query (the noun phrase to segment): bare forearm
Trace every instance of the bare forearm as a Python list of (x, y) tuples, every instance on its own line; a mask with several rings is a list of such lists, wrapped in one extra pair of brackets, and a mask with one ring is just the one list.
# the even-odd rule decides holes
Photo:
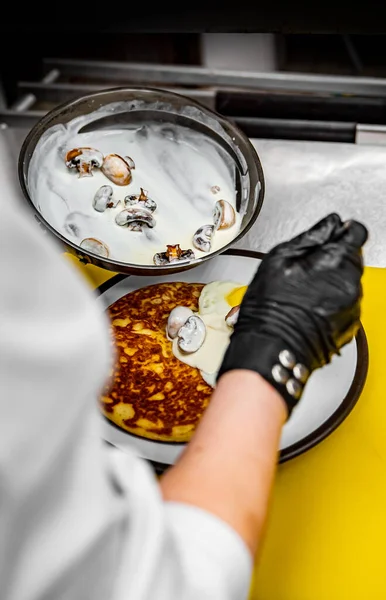
[(160, 482), (164, 499), (192, 504), (210, 512), (222, 519), (241, 535), (253, 555), (257, 552), (262, 535), (277, 458), (277, 453), (281, 430), (286, 418), (286, 408), (279, 394), (259, 375), (251, 371), (238, 370), (229, 372), (222, 377), (194, 437), (176, 465), (167, 472)]

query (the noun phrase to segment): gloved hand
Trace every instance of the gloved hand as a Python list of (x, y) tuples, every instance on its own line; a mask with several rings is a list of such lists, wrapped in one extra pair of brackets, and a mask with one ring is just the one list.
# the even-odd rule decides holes
[(235, 369), (246, 369), (256, 371), (279, 391), (288, 406), (288, 416), (301, 397), (306, 382), (312, 371), (330, 362), (334, 355), (356, 335), (360, 322), (360, 304), (362, 296), (361, 278), (363, 272), (362, 247), (367, 238), (367, 229), (358, 222), (350, 221), (343, 223), (337, 214), (331, 214), (307, 231), (288, 242), (280, 244), (266, 255), (247, 290), (241, 305), (238, 319), (216, 380), (228, 371)]

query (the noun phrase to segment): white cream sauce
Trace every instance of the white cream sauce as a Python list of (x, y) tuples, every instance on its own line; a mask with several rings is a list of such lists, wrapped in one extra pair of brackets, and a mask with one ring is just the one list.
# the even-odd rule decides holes
[[(36, 148), (30, 164), (29, 187), (32, 199), (44, 217), (55, 229), (72, 242), (79, 245), (84, 238), (91, 237), (99, 239), (109, 247), (110, 258), (123, 262), (148, 265), (152, 265), (154, 253), (166, 251), (166, 244), (180, 244), (181, 249), (193, 249), (196, 258), (206, 255), (192, 246), (192, 236), (200, 226), (213, 223), (213, 209), (217, 200), (224, 199), (236, 208), (235, 167), (222, 149), (206, 136), (182, 126), (172, 125), (147, 124), (135, 129), (99, 130), (82, 133), (76, 133), (85, 123), (78, 119), (80, 126), (56, 126), (49, 130)], [(135, 168), (132, 172), (132, 182), (127, 186), (120, 187), (112, 183), (98, 170), (94, 169), (92, 177), (79, 178), (76, 170), (66, 168), (64, 160), (65, 153), (71, 148), (91, 146), (105, 154), (116, 153), (122, 156), (129, 156), (135, 161)], [(139, 194), (141, 187), (148, 191), (148, 196), (156, 201), (158, 207), (153, 214), (157, 225), (152, 229), (144, 228), (143, 232), (134, 232), (115, 224), (115, 216), (124, 209), (123, 200), (126, 195)], [(122, 201), (118, 206), (99, 213), (93, 207), (93, 197), (101, 185), (112, 185), (115, 198)], [(241, 216), (237, 214), (236, 223), (231, 229), (215, 232), (211, 253), (232, 241), (240, 230)], [(210, 188), (217, 185), (221, 191), (214, 195)]]
[(173, 339), (173, 352), (174, 356), (186, 364), (204, 371), (210, 374), (214, 374), (218, 372), (226, 349), (229, 343), (230, 334), (232, 333), (232, 329), (227, 326), (224, 320), (224, 325), (220, 328), (216, 322), (216, 328), (211, 327), (212, 320), (210, 315), (204, 315), (198, 314), (206, 326), (206, 337), (204, 343), (196, 352), (189, 354), (182, 352), (178, 346), (178, 339)]
[(206, 327), (206, 336), (203, 345), (194, 353), (186, 353), (180, 350), (178, 346), (178, 338), (174, 338), (172, 347), (174, 356), (191, 367), (199, 369), (203, 378), (210, 386), (214, 388), (217, 374), (221, 365), (226, 350), (228, 346), (233, 329), (226, 324), (225, 318), (232, 306), (226, 302), (226, 297), (242, 284), (229, 281), (215, 281), (208, 284), (202, 289), (199, 300), (199, 310), (195, 314), (201, 318)]

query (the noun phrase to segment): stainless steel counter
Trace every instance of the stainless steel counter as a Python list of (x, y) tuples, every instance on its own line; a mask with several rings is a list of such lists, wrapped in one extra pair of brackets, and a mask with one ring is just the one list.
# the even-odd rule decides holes
[(299, 233), (330, 212), (337, 212), (345, 219), (354, 218), (363, 222), (371, 233), (364, 252), (366, 264), (372, 266), (386, 267), (386, 147), (331, 143), (270, 140), (252, 140), (261, 159), (266, 179), (266, 192), (264, 204), (258, 220), (250, 231), (237, 246), (267, 251), (274, 245)]
[[(371, 146), (349, 144), (252, 139), (253, 143), (261, 159), (266, 179), (266, 193), (263, 208), (257, 221), (251, 230), (236, 246), (264, 251), (302, 231), (330, 212), (338, 212), (344, 219), (355, 218), (364, 222), (370, 230), (370, 238), (365, 249), (366, 265), (386, 267), (386, 146)], [(4, 195), (0, 201), (7, 201), (7, 185), (19, 187), (17, 177), (17, 162), (19, 150), (29, 130), (20, 128), (2, 128), (0, 132), (0, 182)], [(18, 194), (22, 203), (21, 190)]]

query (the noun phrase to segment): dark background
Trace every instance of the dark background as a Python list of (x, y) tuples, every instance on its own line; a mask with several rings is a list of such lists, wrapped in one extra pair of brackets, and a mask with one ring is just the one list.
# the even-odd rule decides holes
[[(23, 33), (23, 52), (16, 52), (4, 38), (0, 39), (1, 56), (0, 65), (0, 74), (9, 102), (14, 101), (16, 80), (39, 80), (44, 74), (42, 70), (42, 58), (51, 57), (142, 62), (166, 64), (201, 65), (200, 40), (200, 33), (141, 33), (110, 31), (100, 31), (96, 27), (96, 31), (81, 31), (76, 32), (48, 30), (38, 35), (35, 30)], [(315, 73), (386, 77), (386, 34), (371, 35), (363, 34), (293, 34), (277, 33), (276, 38), (280, 59), (279, 69), (285, 71)]]
[(386, 77), (386, 2), (373, 0), (358, 3), (339, 0), (334, 2), (261, 0), (257, 2), (212, 3), (208, 0), (204, 2), (162, 2), (138, 0), (130, 3), (43, 4), (42, 2), (29, 4), (9, 3), (0, 10), (0, 76), (9, 104), (16, 98), (16, 81), (21, 80), (39, 80), (42, 76), (42, 57), (78, 58), (170, 64), (201, 65), (200, 32), (264, 32), (275, 33), (280, 59), (279, 69), (285, 71), (382, 77)]

